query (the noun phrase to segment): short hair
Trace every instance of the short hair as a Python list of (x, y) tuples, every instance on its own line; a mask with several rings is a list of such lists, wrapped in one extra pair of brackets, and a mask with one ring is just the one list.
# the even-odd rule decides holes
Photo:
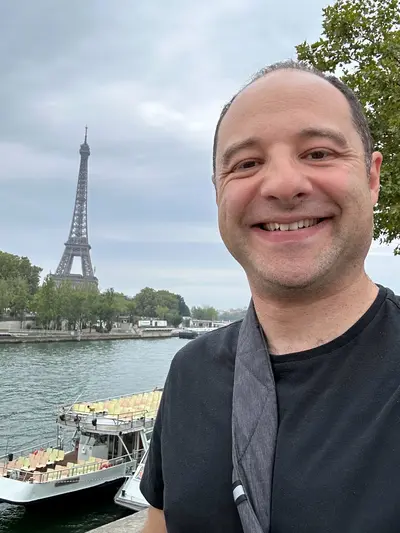
[(258, 80), (263, 78), (272, 72), (283, 70), (296, 70), (313, 74), (324, 79), (332, 85), (342, 93), (346, 99), (350, 107), (353, 123), (362, 141), (365, 156), (365, 160), (367, 171), (370, 167), (374, 143), (365, 113), (362, 105), (353, 90), (335, 76), (326, 74), (312, 66), (302, 61), (287, 60), (270, 65), (258, 71), (243, 88), (239, 90), (223, 108), (217, 123), (214, 135), (213, 146), (213, 182), (215, 182), (216, 162), (216, 155), (218, 140), (218, 135), (221, 123), (237, 96), (243, 92), (248, 87)]

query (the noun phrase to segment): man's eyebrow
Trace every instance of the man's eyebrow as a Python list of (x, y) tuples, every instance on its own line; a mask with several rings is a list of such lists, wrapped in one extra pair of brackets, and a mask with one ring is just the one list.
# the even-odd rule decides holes
[(332, 140), (335, 144), (344, 149), (349, 148), (348, 142), (345, 136), (339, 131), (328, 128), (310, 127), (301, 130), (297, 135), (299, 138), (307, 140), (313, 138), (323, 138), (327, 139)]
[(237, 152), (247, 148), (252, 148), (256, 146), (259, 146), (260, 142), (261, 142), (259, 138), (255, 137), (251, 137), (237, 142), (230, 145), (223, 153), (221, 157), (221, 161), (222, 167), (227, 167), (230, 163)]

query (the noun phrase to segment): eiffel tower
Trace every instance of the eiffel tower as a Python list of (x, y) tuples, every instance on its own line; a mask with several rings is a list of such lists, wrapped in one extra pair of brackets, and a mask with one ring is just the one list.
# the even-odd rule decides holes
[[(58, 283), (65, 281), (70, 281), (74, 286), (87, 283), (98, 285), (98, 281), (94, 274), (90, 253), (91, 247), (88, 240), (87, 211), (88, 177), (88, 159), (90, 155), (90, 149), (87, 143), (87, 128), (86, 126), (84, 141), (80, 146), (80, 163), (74, 210), (69, 234), (62, 257), (55, 273), (52, 277)], [(73, 262), (75, 257), (80, 257), (81, 263), (82, 274), (75, 274), (71, 273)]]

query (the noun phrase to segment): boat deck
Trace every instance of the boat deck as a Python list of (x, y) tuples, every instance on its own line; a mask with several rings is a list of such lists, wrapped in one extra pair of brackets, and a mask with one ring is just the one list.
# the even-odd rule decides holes
[(158, 410), (162, 395), (162, 390), (157, 389), (152, 391), (98, 401), (76, 403), (72, 405), (62, 406), (59, 412), (59, 421), (64, 424), (73, 426), (79, 423), (80, 427), (87, 429), (85, 426), (86, 423), (93, 431), (111, 433), (123, 430), (138, 430), (147, 425), (145, 421), (154, 421)]
[[(0, 477), (7, 477), (16, 480), (32, 483), (44, 483), (60, 479), (70, 478), (112, 467), (125, 462), (132, 460), (131, 456), (127, 455), (108, 460), (91, 457), (85, 461), (76, 460), (76, 453), (72, 452), (66, 453), (62, 450), (51, 448), (44, 450), (38, 450), (26, 456), (20, 456), (17, 460), (6, 461), (0, 462)], [(138, 456), (133, 458), (137, 460)]]

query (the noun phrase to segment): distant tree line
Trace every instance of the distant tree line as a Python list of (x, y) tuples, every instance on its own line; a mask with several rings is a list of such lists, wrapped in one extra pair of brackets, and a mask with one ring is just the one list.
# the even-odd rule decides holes
[(71, 330), (88, 328), (103, 331), (110, 331), (114, 323), (125, 317), (132, 323), (136, 323), (140, 318), (157, 318), (166, 320), (169, 325), (176, 327), (182, 322), (183, 317), (192, 317), (197, 319), (218, 320), (218, 310), (209, 306), (188, 308), (182, 296), (165, 290), (158, 290), (146, 287), (133, 297), (129, 297), (110, 288), (101, 292), (92, 284), (73, 285), (69, 282), (57, 283), (49, 274), (40, 286), (40, 276), (42, 269), (32, 264), (28, 258), (20, 257), (0, 251), (0, 317), (11, 317), (22, 321), (28, 313), (34, 313), (37, 327), (59, 329), (65, 324)]
[(67, 322), (68, 329), (77, 329), (94, 328), (99, 331), (110, 331), (114, 323), (119, 322), (123, 316), (133, 324), (143, 317), (166, 319), (170, 325), (177, 327), (182, 321), (181, 312), (188, 310), (182, 297), (167, 291), (156, 291), (147, 287), (141, 291), (134, 297), (129, 297), (110, 288), (101, 293), (94, 284), (74, 285), (67, 281), (57, 284), (51, 276), (47, 276), (30, 303), (30, 310), (35, 313), (37, 324), (45, 328), (61, 329), (63, 323)]

